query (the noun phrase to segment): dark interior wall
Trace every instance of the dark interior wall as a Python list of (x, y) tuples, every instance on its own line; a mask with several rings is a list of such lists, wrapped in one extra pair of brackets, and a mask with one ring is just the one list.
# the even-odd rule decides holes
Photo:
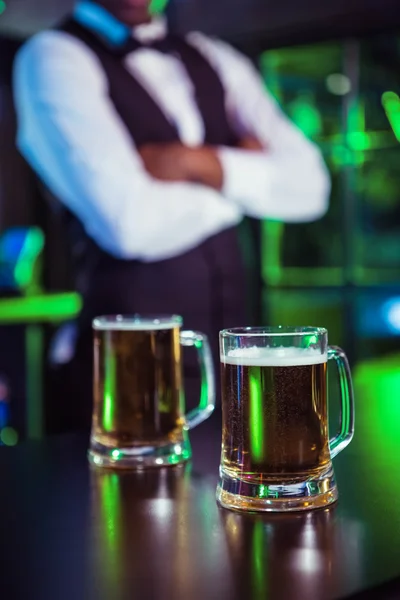
[[(183, 31), (198, 29), (243, 44), (269, 47), (325, 40), (344, 35), (355, 35), (400, 26), (400, 13), (398, 0), (336, 0), (332, 2), (317, 0), (170, 0), (168, 9), (172, 16), (176, 29)], [(40, 29), (50, 26), (71, 10), (74, 0), (8, 0), (6, 11), (0, 16), (0, 30), (5, 34), (24, 37)]]
[(11, 79), (12, 61), (19, 44), (13, 41), (0, 38), (0, 229), (4, 229), (15, 225), (25, 225), (34, 223), (36, 218), (35, 201), (35, 182), (28, 168), (19, 154), (15, 145), (16, 121), (12, 98)]
[(174, 27), (177, 31), (186, 31), (196, 29), (225, 38), (252, 53), (270, 48), (332, 39), (337, 37), (361, 35), (394, 28), (400, 26), (400, 13), (398, 0), (335, 0), (335, 2), (323, 2), (316, 0), (171, 0), (168, 10)]

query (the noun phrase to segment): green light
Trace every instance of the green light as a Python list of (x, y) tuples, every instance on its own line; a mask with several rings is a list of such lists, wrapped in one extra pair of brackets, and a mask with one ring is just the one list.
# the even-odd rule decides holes
[(259, 489), (258, 494), (259, 498), (263, 498), (268, 497), (268, 486), (262, 485), (262, 483), (259, 487)]
[(389, 122), (392, 128), (394, 134), (397, 140), (400, 141), (400, 98), (395, 92), (387, 91), (382, 96), (382, 104)]
[(268, 93), (272, 95), (280, 105), (282, 102), (282, 94), (279, 70), (280, 63), (279, 56), (275, 52), (267, 51), (260, 55), (260, 67), (265, 84)]
[(153, 14), (158, 14), (164, 12), (165, 8), (167, 5), (169, 0), (152, 0), (150, 4), (150, 12)]
[(120, 457), (121, 453), (119, 450), (115, 449), (116, 450), (113, 450), (111, 454), (112, 454), (112, 458), (116, 459), (116, 460)]
[[(399, 455), (400, 421), (400, 354), (398, 353), (377, 357), (360, 362), (353, 369), (353, 378), (356, 406), (356, 424), (354, 440), (349, 448), (351, 453), (358, 458), (358, 467), (364, 479), (368, 479), (369, 491), (363, 486), (352, 486), (352, 499), (357, 509), (357, 516), (360, 520), (371, 519), (379, 519), (384, 511), (385, 523), (395, 523), (398, 516), (398, 507), (396, 502), (387, 499), (400, 498)], [(380, 531), (380, 543), (389, 548), (393, 541), (393, 530), (389, 527)], [(365, 493), (373, 494), (373, 503), (365, 502)]]
[(322, 120), (320, 112), (315, 105), (313, 96), (310, 94), (302, 94), (288, 105), (287, 109), (294, 122), (305, 135), (310, 138), (314, 137), (320, 133), (322, 129)]
[(102, 472), (95, 480), (99, 494), (99, 507), (100, 511), (98, 523), (99, 527), (100, 540), (102, 551), (100, 554), (100, 566), (103, 570), (107, 588), (113, 590), (113, 597), (122, 597), (121, 586), (124, 579), (122, 574), (123, 558), (123, 550), (122, 546), (123, 540), (123, 523), (125, 522), (122, 515), (123, 505), (121, 497), (121, 481), (118, 475), (114, 473), (106, 473)]
[(350, 166), (353, 161), (353, 152), (346, 146), (340, 143), (336, 143), (333, 139), (333, 146), (331, 152), (332, 160), (337, 167), (346, 166)]
[(5, 2), (4, 0), (0, 0), (0, 14), (1, 14), (5, 11), (7, 7)]
[(254, 524), (254, 528), (252, 534), (252, 573), (251, 584), (254, 589), (254, 598), (267, 598), (268, 596), (266, 571), (268, 563), (265, 550), (264, 529), (263, 520), (257, 520)]
[(346, 139), (349, 149), (353, 151), (352, 156), (351, 165), (354, 166), (362, 164), (365, 162), (365, 150), (370, 150), (370, 139), (368, 134), (365, 130), (365, 107), (363, 101), (359, 101), (353, 103), (349, 108)]
[(115, 407), (116, 383), (116, 359), (115, 355), (111, 354), (105, 357), (105, 373), (104, 396), (104, 404), (103, 425), (105, 430), (109, 432), (113, 430)]
[(34, 275), (34, 269), (36, 261), (44, 246), (44, 236), (42, 231), (37, 228), (32, 228), (27, 235), (22, 249), (19, 255), (17, 263), (14, 270), (14, 277), (19, 287), (26, 287), (33, 281)]
[(371, 142), (369, 134), (361, 131), (355, 131), (349, 133), (347, 137), (348, 143), (350, 148), (356, 151), (363, 151), (371, 149)]
[(281, 222), (277, 221), (264, 220), (262, 226), (263, 230), (262, 243), (262, 255), (266, 257), (262, 264), (263, 275), (267, 283), (274, 286), (280, 282), (282, 275), (282, 248), (285, 225)]
[[(170, 455), (168, 458), (168, 463), (172, 465), (174, 464), (178, 464), (190, 459), (191, 457), (191, 451), (187, 447), (183, 447), (179, 445), (175, 445), (175, 453)], [(164, 462), (160, 459), (161, 461), (160, 465)]]
[(64, 293), (62, 294), (40, 295), (32, 297), (16, 298), (4, 300), (0, 300), (0, 323), (25, 323), (34, 321), (51, 322), (55, 322), (65, 320), (76, 317), (80, 312), (82, 305), (81, 297), (75, 293)]
[[(369, 443), (376, 448), (376, 452), (380, 455), (385, 447), (388, 457), (397, 455), (396, 445), (398, 441), (400, 414), (400, 372), (399, 367), (400, 355), (396, 354), (391, 356), (386, 356), (361, 363), (355, 367), (353, 377), (356, 396), (363, 399), (363, 410), (358, 417), (368, 431)], [(379, 410), (376, 410), (376, 401), (379, 397)], [(387, 449), (392, 445), (393, 454)]]
[[(343, 272), (342, 268), (331, 267), (321, 268), (285, 267), (282, 271), (280, 278), (275, 281), (270, 280), (271, 274), (268, 266), (263, 269), (266, 282), (275, 285), (279, 284), (291, 287), (316, 286), (332, 287), (342, 285), (344, 281)], [(268, 261), (268, 256), (266, 253), (265, 260)]]
[(264, 444), (264, 422), (263, 407), (261, 371), (261, 367), (251, 367), (249, 377), (250, 381), (249, 385), (250, 403), (250, 446), (251, 458), (256, 462), (260, 462), (263, 460)]
[[(383, 500), (383, 504), (378, 501), (379, 495), (395, 498), (400, 497), (400, 479), (398, 475), (399, 440), (400, 432), (400, 372), (399, 368), (400, 360), (400, 353), (372, 359), (358, 364), (353, 370), (353, 377), (356, 402), (360, 402), (360, 408), (357, 412), (356, 427), (356, 433), (353, 444), (361, 449), (361, 464), (367, 465), (368, 475), (377, 493), (376, 508), (379, 512), (379, 506), (385, 506), (385, 517), (388, 522), (398, 517), (396, 503)], [(363, 511), (363, 491), (360, 491), (360, 500), (357, 504)], [(388, 539), (392, 532), (388, 531)]]
[(42, 360), (44, 349), (43, 328), (37, 324), (31, 324), (26, 327), (25, 339), (27, 363), (26, 364), (26, 413), (27, 433), (29, 439), (41, 439), (43, 432), (43, 425), (44, 421), (43, 414), (43, 404), (41, 399), (43, 398), (43, 384), (41, 374), (42, 364)]
[(4, 445), (9, 446), (14, 446), (17, 444), (18, 440), (18, 433), (11, 427), (4, 427), (0, 432), (0, 440)]

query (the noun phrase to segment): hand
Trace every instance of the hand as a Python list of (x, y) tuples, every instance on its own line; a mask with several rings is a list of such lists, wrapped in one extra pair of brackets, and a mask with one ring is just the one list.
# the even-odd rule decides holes
[(223, 171), (221, 163), (217, 153), (213, 148), (206, 146), (202, 146), (193, 149), (190, 162), (189, 160), (189, 176), (191, 181), (205, 185), (219, 191), (222, 189), (223, 183)]
[(254, 151), (262, 151), (266, 149), (264, 145), (256, 138), (251, 136), (246, 136), (240, 140), (238, 144), (238, 148), (245, 150)]
[(138, 150), (147, 171), (152, 177), (164, 181), (188, 181), (201, 184), (220, 190), (223, 182), (223, 174), (221, 165), (216, 152), (207, 146), (189, 147), (179, 143), (173, 143), (171, 144), (150, 144), (143, 146)]
[(148, 144), (139, 148), (139, 153), (142, 159), (144, 165), (148, 173), (155, 178), (164, 181), (188, 181), (190, 178), (189, 169), (190, 155), (193, 150), (179, 143), (171, 143), (169, 144)]

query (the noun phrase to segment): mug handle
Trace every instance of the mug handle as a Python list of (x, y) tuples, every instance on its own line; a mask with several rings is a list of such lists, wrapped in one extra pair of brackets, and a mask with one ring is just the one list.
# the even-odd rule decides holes
[(200, 401), (198, 407), (189, 412), (186, 416), (186, 429), (192, 429), (210, 417), (214, 410), (215, 406), (215, 381), (213, 360), (207, 336), (199, 332), (191, 331), (182, 331), (180, 334), (180, 342), (183, 347), (195, 347), (197, 351), (201, 376), (201, 388)]
[(336, 363), (338, 369), (341, 394), (341, 402), (340, 429), (338, 434), (334, 438), (330, 439), (329, 444), (331, 459), (338, 455), (342, 450), (348, 446), (352, 439), (354, 434), (354, 397), (352, 381), (350, 369), (347, 357), (341, 348), (334, 346), (328, 346), (328, 360), (333, 359)]

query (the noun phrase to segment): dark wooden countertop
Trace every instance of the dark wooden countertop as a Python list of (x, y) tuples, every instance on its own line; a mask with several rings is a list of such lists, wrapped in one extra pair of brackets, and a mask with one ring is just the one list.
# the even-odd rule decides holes
[[(220, 426), (217, 416), (191, 433), (195, 460), (184, 469), (170, 469), (138, 474), (118, 474), (91, 470), (86, 459), (87, 439), (79, 436), (68, 436), (23, 444), (15, 448), (0, 448), (0, 596), (6, 600), (20, 599), (47, 600), (137, 599), (188, 600), (206, 599), (231, 600), (321, 600), (342, 598), (361, 593), (357, 598), (400, 599), (400, 413), (397, 409), (389, 426), (380, 432), (379, 418), (369, 418), (366, 410), (357, 423), (358, 431), (352, 445), (335, 460), (340, 496), (339, 502), (333, 509), (287, 515), (244, 515), (218, 509), (215, 500), (220, 441)], [(377, 590), (371, 588), (389, 582)]]

